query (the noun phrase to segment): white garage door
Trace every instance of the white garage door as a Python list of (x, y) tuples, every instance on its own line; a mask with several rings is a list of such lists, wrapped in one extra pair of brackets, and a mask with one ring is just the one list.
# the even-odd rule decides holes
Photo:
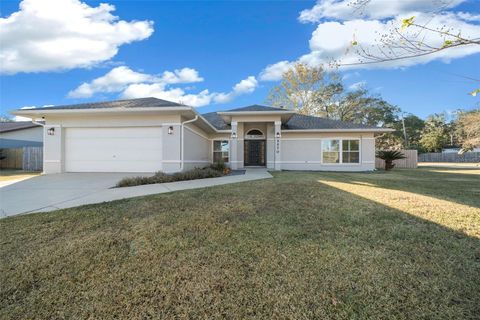
[(154, 172), (162, 169), (162, 132), (160, 127), (119, 127), (117, 128), (67, 128), (65, 132), (65, 171), (70, 172)]

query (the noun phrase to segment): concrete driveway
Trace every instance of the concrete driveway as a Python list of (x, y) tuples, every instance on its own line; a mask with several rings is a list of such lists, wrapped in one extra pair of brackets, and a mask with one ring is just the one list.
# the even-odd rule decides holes
[(125, 177), (153, 175), (150, 173), (68, 173), (36, 176), (32, 178), (14, 183), (0, 188), (0, 218), (19, 214), (35, 212), (42, 212), (116, 200), (140, 196), (221, 185), (255, 180), (273, 178), (265, 168), (252, 168), (246, 170), (245, 174), (193, 180), (119, 188), (111, 188), (121, 179)]
[(127, 176), (150, 175), (152, 174), (133, 173), (64, 173), (62, 174), (41, 175), (7, 185), (0, 188), (0, 217), (2, 217), (37, 211), (49, 211), (64, 207), (61, 204), (78, 199), (107, 190), (112, 187), (121, 179)]

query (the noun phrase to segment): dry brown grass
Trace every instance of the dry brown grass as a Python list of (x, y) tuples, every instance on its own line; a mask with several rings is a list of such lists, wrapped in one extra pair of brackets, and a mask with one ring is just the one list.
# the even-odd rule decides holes
[(434, 172), (427, 169), (399, 170), (389, 173), (276, 173), (273, 179), (131, 199), (0, 220), (0, 318), (16, 319), (33, 318), (103, 318), (142, 319), (146, 318), (213, 319), (217, 318), (298, 319), (475, 319), (480, 313), (480, 183), (477, 175)]
[(0, 171), (0, 182), (4, 182), (27, 178), (35, 176), (41, 174), (38, 172), (28, 172), (20, 170), (9, 170), (3, 169), (1, 170)]

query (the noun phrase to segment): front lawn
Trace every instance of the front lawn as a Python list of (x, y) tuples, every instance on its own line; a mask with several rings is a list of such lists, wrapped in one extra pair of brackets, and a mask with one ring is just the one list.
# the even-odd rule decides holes
[(313, 173), (279, 172), (271, 179), (131, 199), (0, 220), (0, 318), (11, 319), (37, 318), (126, 319), (167, 318), (211, 319), (215, 318), (300, 319), (475, 319), (480, 315), (480, 169), (422, 168), (415, 170), (395, 170), (390, 173)]

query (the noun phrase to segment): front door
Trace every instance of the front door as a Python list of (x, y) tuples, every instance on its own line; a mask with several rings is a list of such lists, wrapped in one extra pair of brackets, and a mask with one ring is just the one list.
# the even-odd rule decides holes
[(265, 140), (245, 140), (244, 147), (244, 166), (265, 166), (265, 154), (266, 156), (265, 147), (266, 145)]

